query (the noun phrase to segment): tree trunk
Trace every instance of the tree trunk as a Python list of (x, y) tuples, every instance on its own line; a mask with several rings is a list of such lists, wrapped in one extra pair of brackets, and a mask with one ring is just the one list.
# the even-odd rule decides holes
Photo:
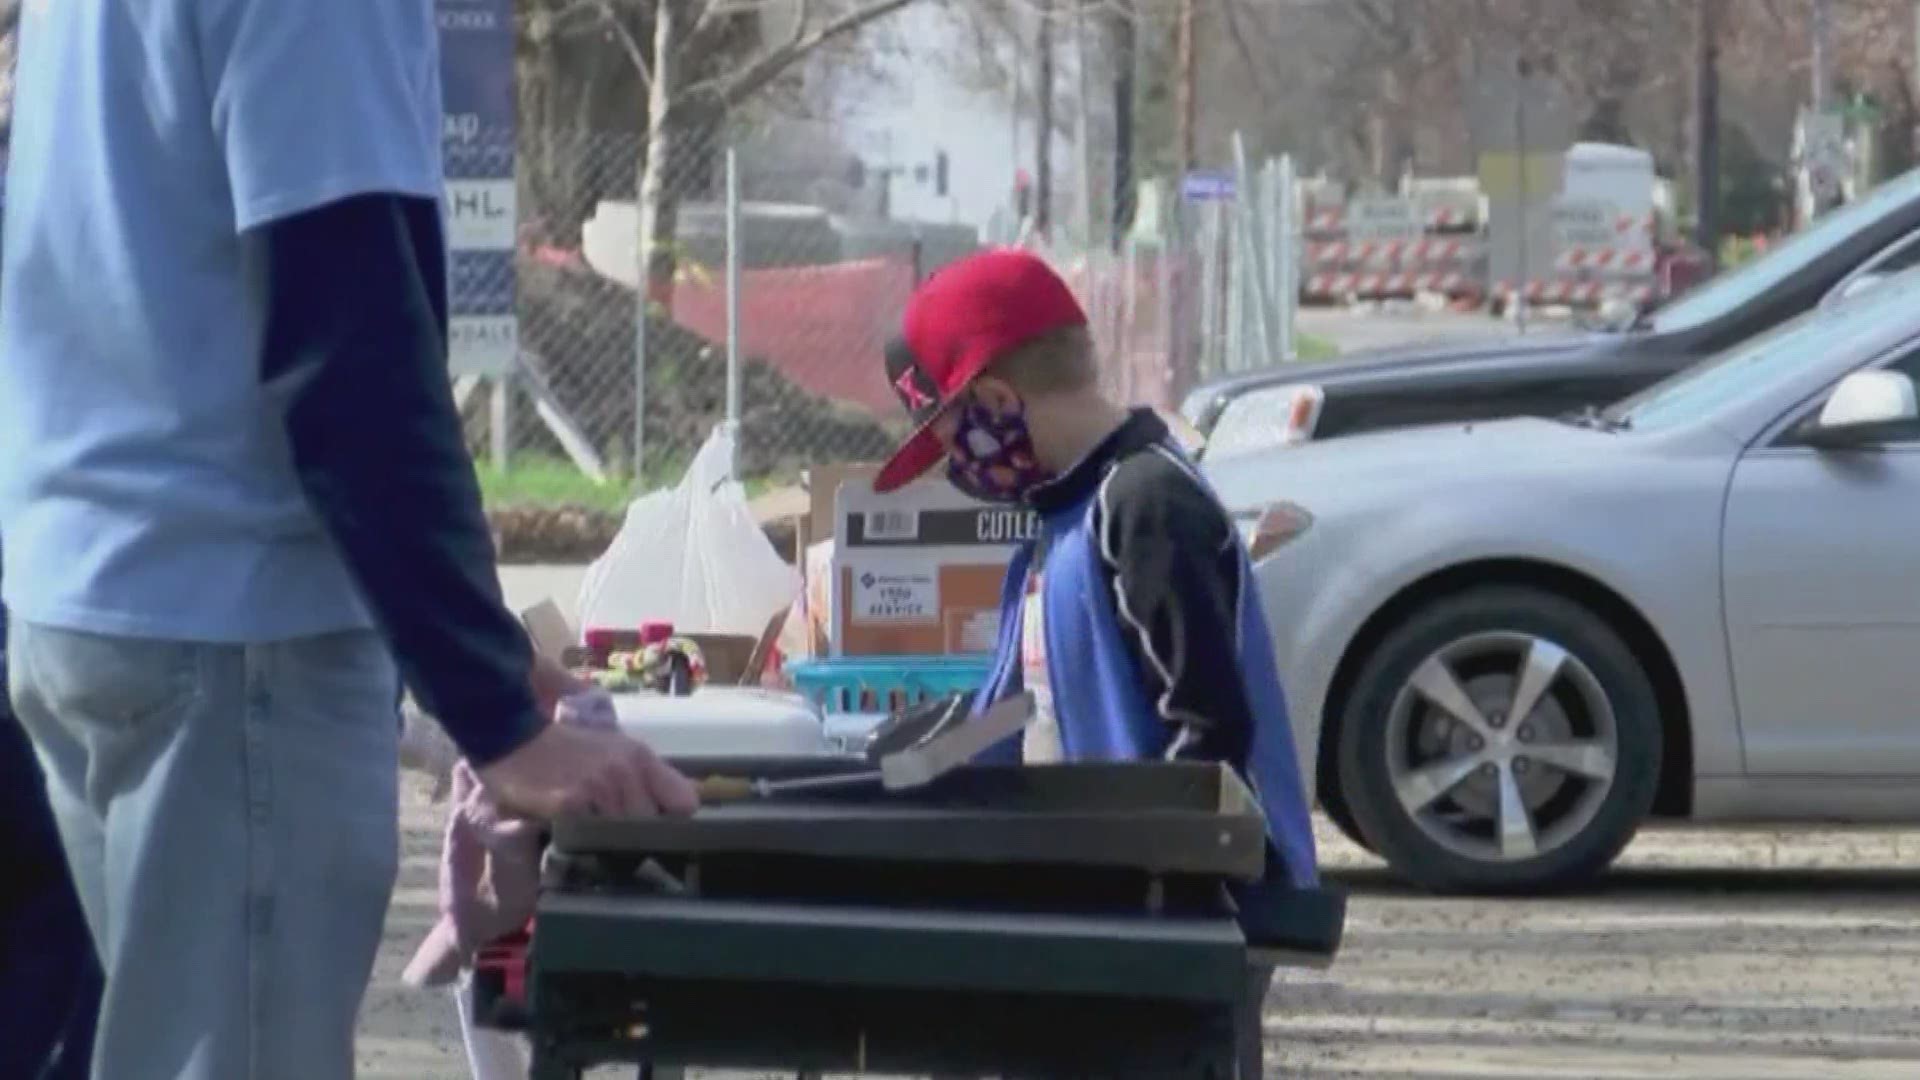
[(1196, 0), (1180, 0), (1176, 38), (1177, 55), (1176, 124), (1177, 174), (1183, 176), (1193, 170), (1197, 163), (1197, 121), (1198, 96), (1196, 58)]
[(1135, 140), (1135, 86), (1138, 57), (1136, 26), (1137, 14), (1131, 3), (1116, 4), (1110, 17), (1114, 69), (1113, 106), (1115, 130), (1113, 156), (1112, 249), (1117, 252), (1122, 249), (1125, 235), (1132, 227), (1135, 211), (1134, 162)]
[(654, 15), (650, 86), (648, 90), (646, 135), (637, 174), (638, 264), (650, 301), (669, 308), (671, 304), (676, 262), (677, 215), (679, 200), (674, 169), (685, 157), (679, 140), (685, 126), (674, 108), (683, 32), (688, 13), (682, 0), (657, 0)]
[(1039, 0), (1039, 17), (1037, 39), (1035, 190), (1033, 222), (1036, 233), (1044, 238), (1049, 236), (1052, 224), (1053, 180), (1051, 153), (1054, 130), (1054, 98), (1053, 13), (1051, 0)]
[(1719, 233), (1718, 229), (1720, 144), (1719, 135), (1719, 0), (1700, 0), (1695, 13), (1695, 62), (1694, 157), (1696, 192), (1696, 243), (1703, 249), (1711, 265), (1718, 266)]

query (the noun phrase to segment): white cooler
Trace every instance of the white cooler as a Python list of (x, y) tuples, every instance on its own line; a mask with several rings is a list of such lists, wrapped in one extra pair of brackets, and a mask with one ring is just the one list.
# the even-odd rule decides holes
[(840, 752), (830, 740), (819, 712), (802, 696), (747, 687), (707, 685), (684, 697), (647, 692), (620, 693), (613, 696), (621, 732), (643, 741), (665, 758), (776, 757), (829, 756)]

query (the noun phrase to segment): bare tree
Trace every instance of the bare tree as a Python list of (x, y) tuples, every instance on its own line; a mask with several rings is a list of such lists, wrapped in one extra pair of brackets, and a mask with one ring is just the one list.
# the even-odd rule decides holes
[[(530, 103), (549, 118), (591, 120), (624, 99), (624, 111), (641, 135), (635, 168), (639, 224), (636, 242), (648, 295), (662, 304), (670, 299), (675, 272), (679, 205), (700, 183), (708, 145), (730, 115), (764, 96), (810, 57), (847, 43), (865, 28), (917, 0), (528, 0), (521, 19), (523, 71), (523, 108)], [(609, 55), (620, 58), (620, 70), (606, 73), (608, 82), (628, 87), (628, 93), (611, 99), (598, 84), (572, 96), (553, 91), (567, 65), (580, 54), (563, 48), (566, 40), (590, 40), (589, 54), (603, 64)]]
[[(651, 7), (653, 33), (649, 57), (633, 42), (632, 58), (648, 90), (646, 135), (638, 193), (638, 250), (650, 297), (664, 302), (672, 292), (678, 205), (683, 192), (676, 187), (677, 178), (685, 172), (691, 134), (717, 125), (727, 112), (749, 101), (806, 56), (908, 5), (915, 0), (858, 0), (818, 14), (809, 0), (621, 0)], [(720, 71), (688, 62), (723, 49), (738, 19), (770, 17), (778, 9), (786, 9), (788, 33)]]

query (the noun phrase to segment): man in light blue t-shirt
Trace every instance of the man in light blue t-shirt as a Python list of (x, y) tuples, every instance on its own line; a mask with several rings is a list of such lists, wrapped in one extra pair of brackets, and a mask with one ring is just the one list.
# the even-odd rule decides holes
[(432, 0), (25, 0), (0, 273), (0, 515), (14, 704), (43, 766), (59, 832), (107, 978), (93, 1065), (96, 1078), (345, 1078), (352, 1074), (352, 1037), (396, 871), (396, 675), (404, 677), (510, 811), (545, 817), (569, 808), (616, 815), (692, 809), (693, 789), (636, 742), (547, 723), (551, 699), (573, 686), (553, 668), (535, 668), (527, 639), (501, 602), (492, 551), (445, 370), (447, 261), (439, 209), (440, 84)]

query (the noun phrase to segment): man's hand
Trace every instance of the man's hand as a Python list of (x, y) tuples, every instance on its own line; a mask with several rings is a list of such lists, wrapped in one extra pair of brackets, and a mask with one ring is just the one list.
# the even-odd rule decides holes
[(518, 749), (479, 771), (479, 778), (503, 809), (514, 814), (549, 821), (563, 815), (589, 815), (599, 817), (638, 817), (691, 814), (700, 805), (696, 787), (643, 744), (622, 735), (554, 724)]
[(595, 684), (570, 672), (552, 657), (536, 653), (530, 674), (530, 683), (541, 715), (549, 719), (554, 717), (556, 708), (561, 701), (569, 696), (594, 690)]

